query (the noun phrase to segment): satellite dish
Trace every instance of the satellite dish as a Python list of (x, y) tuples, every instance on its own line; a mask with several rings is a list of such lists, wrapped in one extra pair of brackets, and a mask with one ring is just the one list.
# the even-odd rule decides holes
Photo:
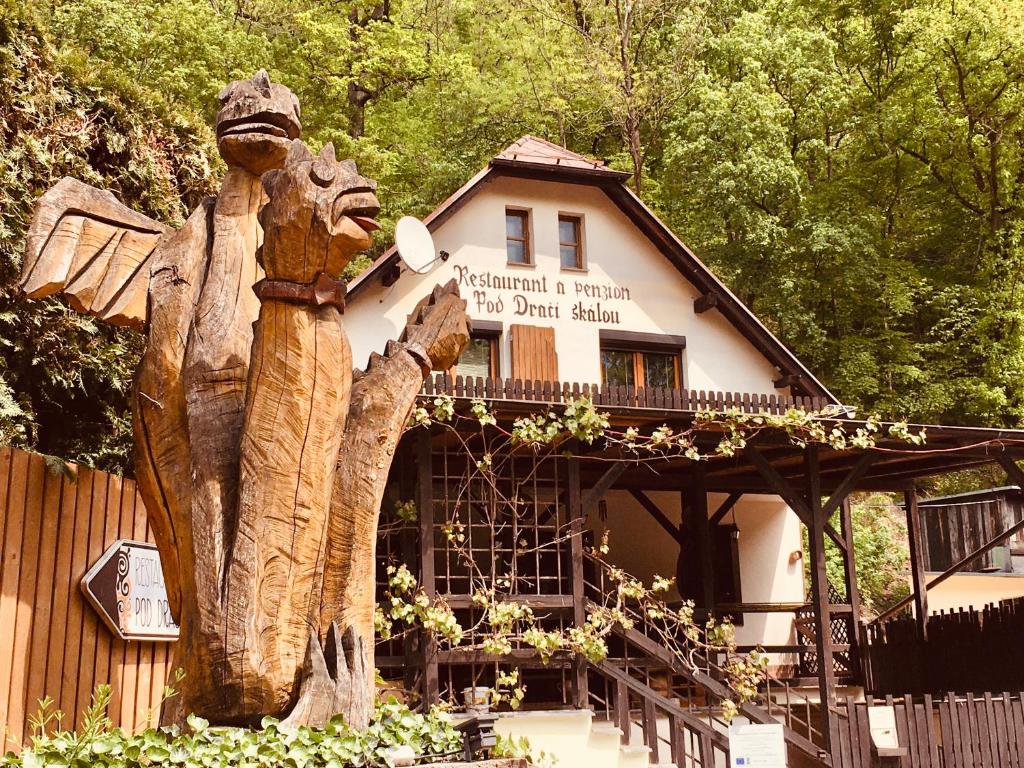
[(410, 216), (405, 216), (398, 221), (395, 232), (395, 239), (398, 252), (402, 260), (411, 271), (420, 274), (426, 274), (437, 259), (435, 248), (431, 234), (425, 225), (417, 218)]

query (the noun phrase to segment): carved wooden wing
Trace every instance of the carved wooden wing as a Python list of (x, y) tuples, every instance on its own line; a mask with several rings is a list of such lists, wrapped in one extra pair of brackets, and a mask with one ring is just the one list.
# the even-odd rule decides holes
[(39, 298), (61, 292), (76, 310), (99, 317), (113, 324), (141, 327), (145, 324), (149, 273), (146, 265), (157, 244), (171, 229), (123, 205), (110, 193), (66, 177), (39, 198), (28, 233), (20, 286), (29, 298)]

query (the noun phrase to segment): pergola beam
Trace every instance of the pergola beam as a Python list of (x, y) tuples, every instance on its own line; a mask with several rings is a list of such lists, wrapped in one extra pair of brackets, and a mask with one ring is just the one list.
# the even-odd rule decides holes
[(1024, 471), (1016, 463), (1014, 458), (1004, 454), (996, 457), (996, 460), (1007, 474), (1009, 480), (1023, 489), (1024, 489)]
[[(812, 510), (789, 483), (762, 454), (758, 448), (748, 444), (744, 449), (764, 479), (773, 489), (791, 508), (809, 529), (813, 523)], [(824, 531), (840, 549), (844, 554), (847, 550), (847, 544), (830, 523), (823, 520)], [(815, 472), (814, 483), (820, 492), (820, 474), (817, 470), (817, 460), (814, 464)], [(820, 509), (820, 498), (813, 507)], [(816, 456), (818, 446), (813, 445), (804, 450), (815, 448)], [(806, 471), (803, 476), (809, 480)]]
[(823, 506), (823, 513), (826, 520), (830, 519), (835, 512), (867, 473), (875, 462), (877, 454), (865, 452), (831, 494), (828, 500)]
[(582, 502), (583, 517), (586, 518), (590, 512), (611, 488), (624, 472), (626, 468), (626, 462), (616, 462), (609, 467), (598, 480), (586, 493), (583, 497)]
[(681, 537), (680, 530), (644, 492), (640, 490), (632, 489), (629, 492), (633, 497), (651, 516), (657, 522), (672, 536), (674, 540), (679, 541)]
[(727, 497), (710, 518), (710, 525), (713, 527), (718, 525), (728, 512), (729, 513), (744, 494), (738, 491), (730, 493)]

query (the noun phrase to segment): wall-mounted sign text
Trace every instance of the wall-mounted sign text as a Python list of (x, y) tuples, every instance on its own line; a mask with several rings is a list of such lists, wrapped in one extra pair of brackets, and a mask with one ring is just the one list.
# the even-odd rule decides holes
[(456, 276), (459, 286), (464, 289), (462, 295), (468, 298), (471, 315), (499, 315), (509, 311), (516, 317), (539, 319), (568, 319), (605, 325), (621, 325), (621, 303), (631, 301), (630, 289), (612, 283), (594, 282), (584, 278), (572, 280), (549, 280), (547, 275), (508, 275), (455, 264)]
[(158, 549), (152, 544), (121, 539), (111, 545), (83, 577), (81, 588), (86, 597), (114, 633), (126, 640), (172, 641), (179, 637), (179, 629), (171, 614)]

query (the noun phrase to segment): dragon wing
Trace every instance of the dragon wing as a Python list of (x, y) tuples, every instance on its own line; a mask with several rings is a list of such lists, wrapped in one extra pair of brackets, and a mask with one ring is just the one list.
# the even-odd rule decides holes
[(94, 315), (113, 324), (141, 328), (145, 325), (149, 275), (146, 265), (158, 243), (171, 232), (170, 228), (123, 205), (110, 192), (98, 189), (66, 176), (39, 199), (28, 231), (20, 287), (29, 298), (39, 298), (61, 292), (76, 311)]

